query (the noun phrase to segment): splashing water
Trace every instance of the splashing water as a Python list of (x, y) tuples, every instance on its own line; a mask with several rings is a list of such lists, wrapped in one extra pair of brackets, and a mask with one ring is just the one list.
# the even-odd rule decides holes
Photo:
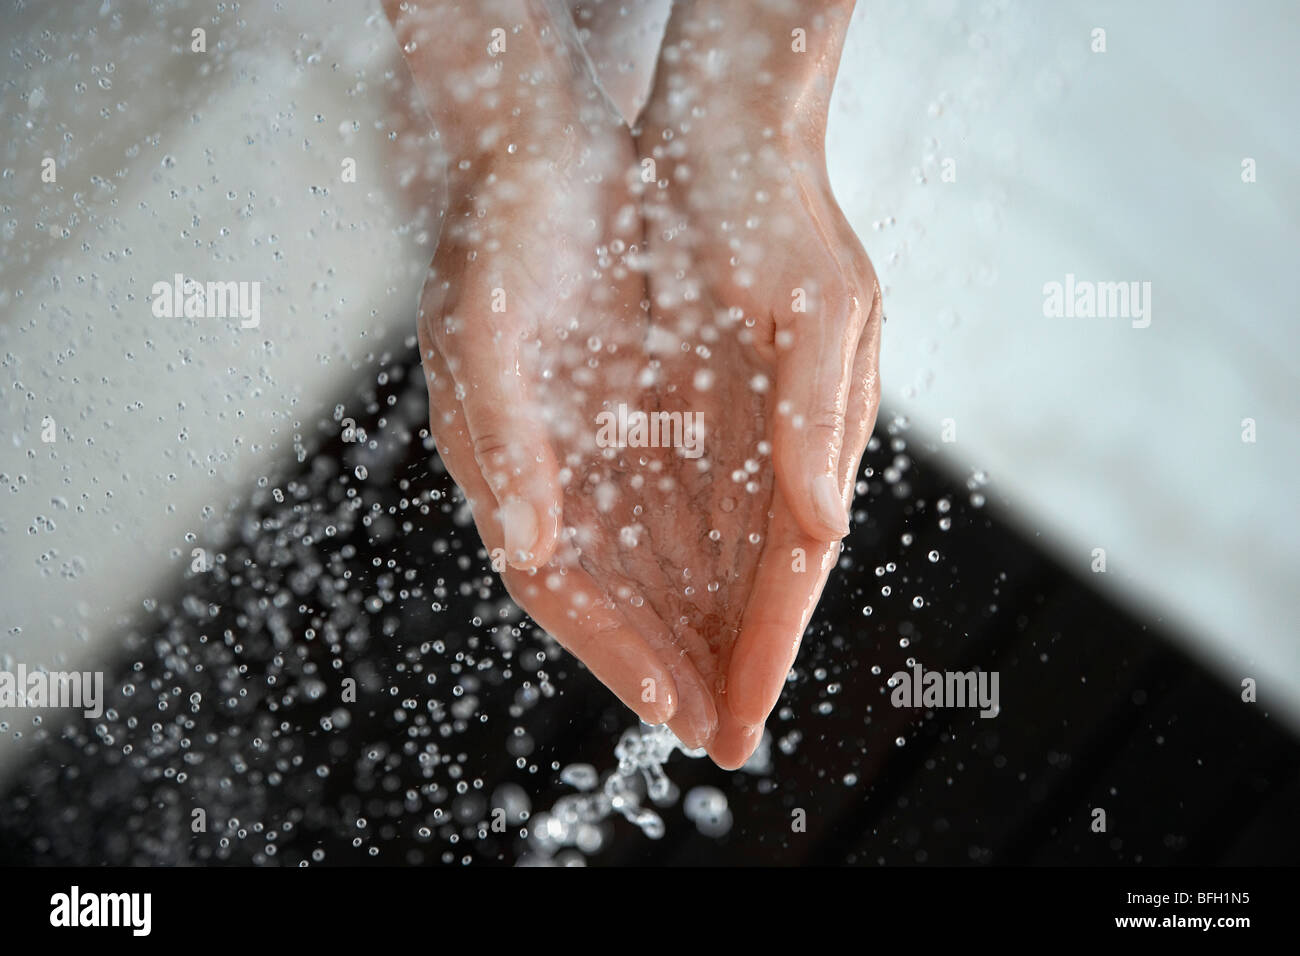
[[(25, 571), (6, 597), (36, 609), (22, 615), (32, 642), (62, 632), (84, 646), (108, 631), (120, 656), (103, 719), (92, 724), (0, 723), (6, 742), (24, 737), (47, 750), (23, 783), (31, 794), (0, 808), (0, 830), (40, 833), (49, 858), (124, 864), (230, 861), (295, 865), (396, 856), (389, 848), (414, 835), (406, 863), (502, 858), (505, 844), (526, 828), (525, 864), (574, 863), (601, 852), (620, 818), (654, 841), (666, 833), (665, 809), (677, 804), (702, 835), (719, 838), (734, 825), (727, 793), (709, 786), (681, 793), (666, 771), (674, 752), (700, 759), (665, 727), (633, 726), (615, 744), (612, 768), (542, 762), (522, 718), (541, 703), (560, 705), (578, 667), (500, 591), (458, 491), (430, 487), (427, 388), (410, 361), (418, 352), (407, 312), (432, 241), (425, 211), (299, 237), (266, 228), (351, 210), (342, 220), (366, 220), (338, 186), (288, 190), (256, 178), (292, 145), (311, 158), (336, 144), (322, 103), (237, 138), (196, 111), (208, 85), (186, 85), (187, 129), (160, 135), (121, 126), (126, 160), (151, 156), (88, 192), (35, 180), (38, 137), (56, 118), (42, 88), (32, 89), (0, 175), (7, 212), (0, 239), (13, 245), (1, 268), (0, 362), (15, 421), (0, 476), (11, 509), (0, 520), (8, 573)], [(311, 283), (324, 321), (291, 320), (301, 305), (267, 281), (264, 325), (154, 319), (133, 290), (159, 277), (228, 263), (231, 278), (257, 278), (308, 251), (331, 266)], [(738, 448), (718, 474), (717, 522), (698, 535), (717, 546), (764, 543), (744, 515), (761, 508), (773, 448), (762, 439)], [(682, 389), (714, 403), (710, 422), (767, 400), (774, 380), (755, 370), (727, 397), (724, 352), (714, 337), (744, 315), (689, 321), (702, 343), (679, 358)], [(302, 47), (298, 28), (280, 24), (287, 43), (258, 45), (244, 26), (205, 70), (223, 78), (291, 49), (294, 78), (324, 73), (321, 54)], [(911, 497), (905, 418), (896, 420), (857, 484), (858, 495)], [(215, 227), (207, 240), (144, 225), (168, 197), (195, 196), (209, 179), (222, 185), (196, 206)], [(691, 583), (671, 582), (673, 602), (730, 608), (744, 587), (704, 566)], [(339, 145), (362, 149), (363, 168), (412, 166), (388, 124), (369, 147), (351, 119), (337, 123)], [(151, 70), (117, 71), (96, 85), (120, 98), (114, 128), (147, 114)], [(74, 233), (106, 263), (92, 291), (112, 312), (108, 322), (55, 252)], [(337, 102), (377, 110), (387, 63), (336, 73)], [(574, 325), (578, 373), (624, 361), (614, 336)], [(128, 615), (90, 615), (126, 577), (157, 582)], [(119, 251), (74, 226), (112, 211), (120, 231), (143, 237)], [(640, 513), (616, 522), (616, 540), (640, 556), (656, 543)], [(880, 611), (930, 608), (930, 600), (897, 582), (872, 599)], [(335, 406), (341, 374), (382, 367), (357, 404)], [(575, 791), (531, 815), (533, 785), (553, 771)], [(399, 334), (378, 335), (380, 309), (402, 315), (399, 359), (384, 351)], [(82, 137), (58, 156), (60, 171), (106, 142)], [(770, 774), (773, 738), (766, 732), (745, 773)], [(117, 381), (84, 390), (101, 377), (101, 356), (123, 354)], [(794, 755), (805, 733), (787, 726), (776, 741), (779, 754)], [(793, 686), (811, 686), (809, 657), (844, 649), (803, 651)], [(278, 104), (277, 86), (248, 79), (246, 93)], [(967, 484), (971, 506), (982, 506), (987, 476), (977, 471)], [(958, 497), (937, 502), (939, 530), (949, 531)], [(833, 703), (821, 700), (796, 719), (831, 718)], [(33, 344), (36, 315), (60, 344)], [(385, 22), (371, 19), (372, 44), (392, 42)], [(93, 30), (62, 41), (90, 55)], [(836, 695), (834, 675), (818, 669), (814, 681)], [(25, 261), (41, 264), (40, 282), (18, 270)], [(760, 218), (741, 215), (731, 227), (756, 230)], [(510, 829), (501, 838), (490, 817), (499, 809)], [(193, 811), (204, 810), (208, 830), (193, 829)], [(121, 461), (126, 448), (138, 459), (128, 476)], [(629, 506), (644, 509), (658, 485)], [(705, 487), (702, 469), (683, 475)], [(4, 634), (28, 638), (16, 622)], [(861, 568), (847, 552), (840, 567)], [(16, 662), (7, 646), (0, 667)]]
[[(599, 825), (616, 814), (638, 827), (646, 837), (657, 840), (665, 835), (665, 823), (660, 813), (642, 803), (642, 795), (659, 808), (675, 804), (679, 792), (663, 768), (673, 753), (678, 751), (693, 759), (703, 758), (705, 751), (686, 748), (667, 727), (643, 725), (625, 730), (614, 749), (617, 765), (597, 790), (598, 777), (591, 765), (571, 765), (561, 770), (560, 779), (581, 792), (559, 798), (550, 811), (535, 816), (529, 838), (529, 853), (519, 861), (524, 866), (581, 864), (584, 854), (594, 854), (604, 846), (605, 839)], [(688, 793), (682, 809), (706, 836), (723, 836), (730, 828), (732, 820), (725, 794), (713, 787), (697, 787)], [(769, 737), (765, 733), (763, 744), (743, 769), (753, 773), (764, 773), (770, 768)]]

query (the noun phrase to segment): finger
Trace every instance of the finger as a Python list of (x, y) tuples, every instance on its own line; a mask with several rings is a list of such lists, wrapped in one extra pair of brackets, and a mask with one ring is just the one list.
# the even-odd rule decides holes
[(671, 723), (678, 713), (679, 689), (671, 671), (663, 664), (643, 637), (629, 624), (585, 571), (575, 564), (548, 568), (532, 574), (508, 568), (503, 576), (512, 597), (565, 649), (576, 657), (640, 719), (651, 724)]
[(709, 746), (717, 731), (720, 717), (715, 701), (710, 681), (706, 680), (691, 655), (683, 646), (690, 647), (690, 637), (684, 636), (681, 642), (675, 641), (663, 620), (647, 601), (638, 609), (629, 602), (622, 610), (625, 620), (637, 630), (671, 674), (677, 691), (675, 716), (668, 723), (669, 727), (687, 748), (695, 749)]
[(707, 749), (709, 757), (723, 770), (736, 770), (743, 766), (753, 754), (761, 742), (764, 728), (763, 723), (747, 724), (740, 720), (724, 705), (720, 710), (717, 732)]
[(727, 707), (743, 727), (762, 726), (775, 705), (798, 650), (800, 640), (819, 599), (831, 565), (839, 549), (838, 542), (829, 542), (804, 533), (778, 486), (772, 498), (773, 517), (768, 530), (768, 539), (755, 574), (754, 586), (742, 619), (741, 633), (734, 647), (729, 669), (726, 698)]
[[(776, 704), (806, 628), (839, 551), (838, 545), (807, 535), (794, 518), (779, 486), (773, 496), (773, 520), (742, 622), (741, 633), (733, 649), (727, 680), (727, 708), (743, 726), (761, 725)], [(844, 447), (839, 457), (837, 483), (844, 500), (850, 500), (860, 461), (876, 419), (880, 392), (878, 364), (880, 342), (879, 293), (874, 292), (870, 315), (856, 349)]]
[[(717, 729), (718, 711), (713, 690), (720, 672), (715, 668), (710, 642), (688, 621), (680, 617), (680, 609), (665, 603), (654, 584), (658, 561), (647, 562), (631, 553), (633, 548), (645, 549), (648, 545), (628, 545), (615, 536), (604, 535), (589, 526), (564, 535), (553, 563), (576, 564), (591, 576), (603, 595), (615, 602), (620, 616), (642, 639), (669, 672), (676, 689), (676, 713), (668, 725), (687, 748), (706, 747)], [(570, 513), (582, 513), (582, 503), (568, 499)], [(593, 493), (587, 489), (577, 494), (587, 496)], [(611, 527), (623, 522), (615, 518)]]
[(416, 327), (423, 370), (428, 393), (430, 431), (440, 458), (448, 473), (464, 495), (486, 546), (488, 541), (485, 531), (492, 530), (485, 524), (479, 524), (477, 515), (493, 510), (495, 500), (472, 455), (464, 453), (463, 448), (470, 442), (462, 408), (455, 394), (455, 382), (442, 356), (438, 351), (426, 323), (419, 321)]
[(797, 521), (808, 536), (823, 541), (837, 540), (848, 533), (848, 518), (837, 478), (839, 456), (844, 440), (844, 417), (850, 389), (850, 375), (860, 326), (850, 321), (853, 302), (837, 296), (789, 322), (777, 317), (776, 413), (773, 434), (773, 451), (777, 482)]
[[(611, 609), (590, 577), (579, 568), (549, 568), (535, 573), (506, 568), (502, 577), (512, 598), (568, 651), (573, 654), (626, 705), (648, 724), (667, 723), (676, 716), (678, 693), (672, 675), (641, 636)], [(429, 385), (431, 425), (440, 456), (449, 472), (465, 494), (489, 555), (503, 547), (504, 535), (498, 523), (488, 517), (493, 508), (494, 496), (480, 473), (465, 418), (454, 398), (454, 389), (446, 363), (425, 332), (421, 330), (421, 349)]]
[[(854, 484), (860, 462), (876, 423), (881, 397), (881, 384), (879, 372), (879, 358), (883, 326), (882, 315), (882, 300), (879, 285), (874, 285), (869, 315), (861, 334), (855, 356), (850, 397), (846, 411), (846, 429), (845, 442), (841, 452), (842, 466), (845, 453), (849, 456), (848, 469), (841, 468), (841, 479), (846, 475)], [(847, 491), (852, 502), (852, 486)]]
[(550, 560), (557, 541), (562, 507), (557, 465), (545, 426), (531, 405), (521, 364), (522, 334), (528, 323), (510, 313), (509, 290), (500, 284), (486, 287), (482, 280), (467, 283), (453, 310), (442, 316), (434, 310), (421, 315), (433, 330), (433, 337), (454, 378), (475, 460), (497, 504), (496, 519), (502, 528), (507, 561), (514, 567), (533, 570)]
[(855, 351), (850, 394), (846, 409), (846, 435), (841, 450), (841, 458), (848, 452), (852, 460), (849, 473), (854, 475), (874, 428), (880, 400), (879, 355), (883, 325), (882, 293), (874, 267), (851, 226), (833, 199), (828, 181), (824, 179), (824, 189), (817, 194), (824, 204), (821, 219), (833, 223), (840, 238), (833, 251), (841, 273), (853, 278), (852, 289), (862, 294), (861, 299), (855, 299), (855, 307), (860, 304), (868, 307)]

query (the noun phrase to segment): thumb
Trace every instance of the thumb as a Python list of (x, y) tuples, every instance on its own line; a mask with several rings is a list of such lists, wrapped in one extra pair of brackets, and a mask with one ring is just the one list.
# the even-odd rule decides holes
[(850, 328), (848, 322), (804, 322), (796, 329), (787, 325), (777, 331), (776, 413), (773, 431), (773, 451), (776, 476), (789, 507), (804, 533), (825, 542), (844, 537), (849, 531), (848, 512), (838, 476), (840, 453), (844, 438), (846, 409), (854, 342), (847, 341)]
[(517, 332), (478, 314), (452, 337), (456, 348), (444, 351), (461, 400), (476, 462), (497, 504), (495, 516), (502, 530), (508, 564), (526, 570), (541, 567), (550, 560), (558, 539), (562, 507), (558, 467), (541, 414), (532, 406), (520, 359), (520, 340)]

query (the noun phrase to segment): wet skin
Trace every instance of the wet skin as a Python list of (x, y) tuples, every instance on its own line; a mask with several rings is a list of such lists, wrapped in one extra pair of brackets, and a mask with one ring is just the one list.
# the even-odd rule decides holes
[[(617, 104), (601, 89), (563, 8), (522, 0), (474, 4), (434, 2), (412, 12), (388, 5), (417, 86), (428, 103), (449, 161), (448, 209), (419, 308), (420, 349), (429, 384), (431, 428), (442, 458), (469, 501), (477, 527), (513, 598), (645, 721), (668, 724), (687, 746), (704, 747), (719, 766), (737, 768), (756, 748), (845, 533), (854, 478), (877, 412), (880, 303), (874, 270), (830, 193), (823, 152), (826, 110), (850, 3), (808, 24), (808, 53), (791, 56), (785, 21), (738, 13), (732, 0), (679, 4), (673, 10), (644, 112), (630, 128), (619, 112), (637, 108), (638, 91), (611, 83)], [(682, 448), (600, 447), (596, 416), (621, 405), (637, 411), (699, 413), (704, 425), (703, 456), (691, 459)], [(488, 53), (492, 29), (505, 25), (505, 50)], [(754, 36), (775, 38), (764, 56), (755, 55)]]

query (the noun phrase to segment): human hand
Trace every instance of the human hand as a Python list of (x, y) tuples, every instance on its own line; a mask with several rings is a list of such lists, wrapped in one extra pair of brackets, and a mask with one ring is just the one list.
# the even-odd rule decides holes
[[(825, 116), (850, 3), (812, 20), (811, 54), (801, 55), (782, 42), (791, 32), (781, 22), (754, 25), (731, 0), (711, 0), (679, 6), (670, 25), (656, 83), (638, 133), (640, 155), (653, 160), (657, 181), (644, 198), (653, 321), (678, 329), (684, 340), (708, 340), (714, 378), (752, 384), (752, 395), (729, 398), (730, 415), (720, 444), (734, 457), (768, 439), (776, 482), (769, 503), (760, 481), (745, 513), (764, 544), (755, 570), (741, 569), (739, 603), (731, 605), (723, 630), (731, 635), (699, 667), (719, 671), (721, 728), (712, 746), (730, 764), (758, 742), (755, 734), (775, 704), (844, 535), (857, 468), (874, 423), (879, 397), (878, 363), (881, 305), (874, 269), (831, 194), (824, 157)], [(766, 61), (744, 60), (744, 75), (766, 78), (758, 84), (733, 76), (734, 59), (755, 48), (755, 35), (769, 43)], [(719, 436), (711, 435), (711, 452), (718, 449)]]
[[(562, 27), (537, 5), (514, 0), (476, 5), (445, 2), (408, 9), (391, 2), (389, 12), (414, 77), (431, 109), (448, 169), (448, 206), (440, 238), (421, 297), (418, 330), (430, 401), (430, 426), (443, 461), (468, 500), (477, 528), (510, 593), (524, 609), (648, 723), (674, 721), (678, 698), (671, 659), (666, 664), (621, 614), (605, 588), (582, 568), (575, 544), (561, 542), (561, 519), (591, 488), (572, 478), (594, 454), (594, 414), (626, 358), (638, 356), (644, 335), (644, 276), (627, 265), (641, 237), (640, 216), (626, 183), (635, 165), (630, 136), (583, 67)], [(614, 358), (596, 373), (592, 345), (596, 342)], [(504, 48), (488, 50), (494, 30), (504, 33)]]
[[(708, 302), (729, 304), (712, 332), (677, 304), (661, 269), (670, 257), (656, 255), (656, 314), (646, 314), (639, 220), (627, 186), (637, 166), (630, 142), (552, 24), (530, 22), (509, 31), (512, 69), (531, 81), (513, 88), (471, 58), (454, 70), (420, 61), (420, 28), (398, 20), (398, 31), (418, 82), (435, 85), (433, 103), (470, 96), (439, 123), (452, 165), (449, 214), (421, 301), (420, 342), (430, 388), (431, 425), (444, 461), (470, 502), (479, 530), (513, 597), (644, 720), (668, 723), (688, 746), (705, 746), (722, 766), (739, 766), (755, 746), (837, 549), (822, 527), (809, 536), (762, 461), (783, 431), (772, 424), (772, 396), (750, 386), (761, 377), (794, 386), (793, 377), (779, 378), (778, 333), (769, 327), (771, 290), (746, 300), (728, 285), (706, 237), (724, 224), (697, 209), (692, 237), (672, 250), (698, 252)], [(615, 451), (592, 442), (595, 415), (619, 407), (701, 414), (710, 443), (706, 464), (667, 450)], [(842, 501), (874, 417), (874, 400), (850, 402), (871, 416), (850, 414), (841, 444), (854, 452), (833, 467)], [(437, 19), (469, 34), (450, 43), (443, 25), (434, 50), (470, 50), (503, 11), (497, 9), (471, 30), (465, 17)], [(714, 343), (735, 309), (754, 320), (709, 353), (707, 345), (681, 354), (681, 343), (696, 333)], [(853, 381), (870, 393), (877, 339), (864, 334), (855, 353)], [(809, 571), (793, 581), (784, 557), (803, 547)], [(765, 583), (782, 588), (767, 615), (753, 611)], [(749, 690), (726, 697), (728, 673)], [(477, 120), (473, 138), (464, 128), (466, 115)], [(660, 204), (652, 196), (646, 215), (653, 220)], [(799, 446), (798, 419), (787, 437)], [(750, 649), (731, 662), (732, 645)], [(813, 269), (813, 303), (821, 289)]]

